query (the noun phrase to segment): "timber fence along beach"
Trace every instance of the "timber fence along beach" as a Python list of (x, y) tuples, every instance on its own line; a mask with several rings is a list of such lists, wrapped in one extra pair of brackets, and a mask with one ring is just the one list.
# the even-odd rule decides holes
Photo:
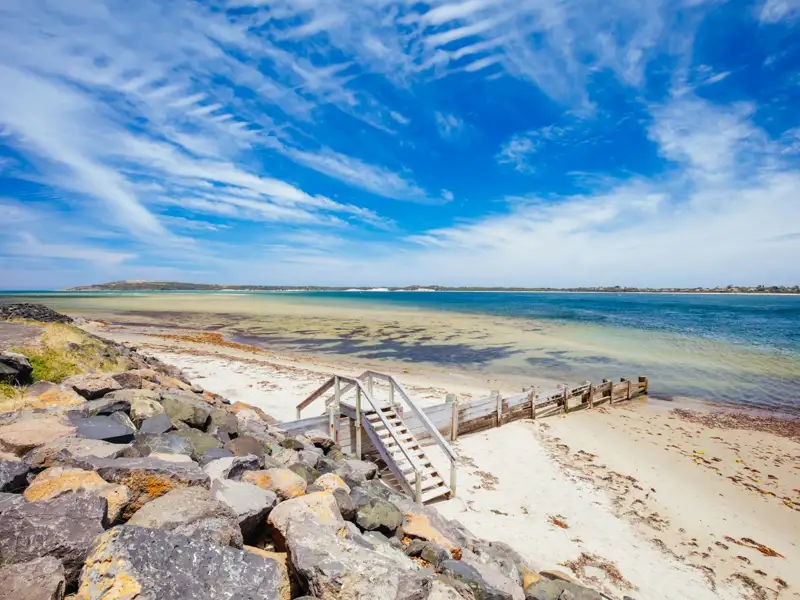
[[(464, 401), (455, 401), (422, 408), (427, 418), (445, 438), (454, 441), (460, 436), (503, 425), (522, 419), (537, 419), (580, 410), (588, 410), (606, 404), (610, 404), (646, 395), (648, 391), (648, 377), (639, 377), (635, 380), (623, 378), (616, 382), (607, 379), (597, 385), (587, 382), (572, 387), (564, 386), (547, 392), (531, 389), (503, 398), (498, 391), (488, 397)], [(355, 436), (352, 420), (346, 417), (323, 415), (283, 423), (279, 426), (292, 436), (311, 430), (329, 430), (331, 419), (337, 419), (338, 442), (343, 449), (355, 453)], [(412, 411), (400, 411), (404, 423), (417, 440), (426, 444), (435, 442), (430, 431)], [(365, 436), (362, 452), (366, 454), (377, 451)]]

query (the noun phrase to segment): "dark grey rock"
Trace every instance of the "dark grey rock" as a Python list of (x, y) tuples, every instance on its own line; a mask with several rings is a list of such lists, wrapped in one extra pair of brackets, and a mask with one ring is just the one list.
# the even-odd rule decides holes
[(58, 313), (42, 304), (27, 303), (0, 304), (0, 320), (21, 319), (43, 322), (58, 323), (70, 323), (74, 320), (66, 315)]
[(12, 507), (21, 505), (25, 503), (26, 499), (20, 494), (16, 494), (10, 493), (0, 492), (0, 514), (6, 510)]
[(62, 561), (68, 583), (76, 579), (94, 538), (104, 531), (102, 525), (107, 515), (107, 502), (104, 498), (85, 492), (69, 492), (54, 499), (27, 503), (5, 510), (0, 516), (0, 564), (13, 564), (25, 562), (44, 556), (52, 556)]
[(65, 589), (65, 572), (61, 561), (52, 557), (42, 557), (23, 563), (8, 565), (0, 568), (0, 596), (12, 600), (62, 600)]
[[(355, 520), (357, 512), (356, 506), (349, 494), (343, 489), (340, 488), (333, 491), (333, 496), (336, 501), (337, 505), (342, 516), (345, 520), (350, 521)], [(307, 488), (307, 493), (312, 493), (308, 490)]]
[(130, 425), (108, 416), (78, 417), (71, 417), (72, 424), (76, 427), (78, 436), (82, 438), (100, 440), (112, 443), (117, 443), (124, 444), (132, 441), (136, 432), (135, 428), (130, 423)]
[(24, 489), (28, 485), (27, 475), (30, 470), (28, 466), (23, 462), (19, 461), (14, 461), (0, 460), (0, 492), (18, 492)]
[(273, 492), (248, 483), (225, 479), (214, 479), (211, 485), (211, 497), (229, 506), (236, 515), (245, 544), (252, 545), (258, 545), (264, 541), (267, 536), (266, 522), (271, 511), (278, 503), (278, 496)]
[(225, 503), (211, 497), (210, 491), (202, 487), (191, 487), (173, 490), (162, 496), (149, 502), (132, 515), (127, 524), (171, 531), (221, 545), (230, 545), (241, 549), (243, 541), (236, 513)]
[(199, 462), (200, 466), (205, 466), (214, 461), (218, 459), (223, 458), (233, 457), (234, 455), (231, 451), (224, 448), (209, 448), (200, 458)]
[(82, 600), (107, 600), (109, 588), (122, 588), (125, 582), (136, 581), (138, 597), (164, 600), (281, 600), (285, 582), (278, 562), (252, 553), (210, 543), (158, 529), (149, 529), (125, 525), (115, 528), (98, 538), (91, 551), (81, 576), (79, 596)]
[(162, 405), (166, 413), (171, 417), (173, 421), (180, 421), (194, 428), (205, 430), (210, 420), (212, 408), (210, 405), (196, 397), (193, 393), (184, 393), (171, 392), (162, 394)]
[(238, 436), (239, 430), (238, 425), (238, 421), (235, 415), (224, 409), (216, 408), (211, 410), (210, 421), (207, 432), (218, 437), (225, 437), (227, 442), (232, 436)]
[(408, 545), (405, 549), (405, 554), (412, 557), (419, 557), (428, 542), (417, 539), (412, 539)]
[(14, 368), (10, 366), (0, 362), (0, 383), (4, 383), (9, 384), (19, 383), (22, 379), (19, 372)]
[(535, 566), (505, 543), (497, 542), (490, 542), (482, 540), (476, 540), (473, 544), (472, 551), (484, 562), (492, 564), (499, 568), (507, 578), (514, 580), (520, 585), (524, 585), (525, 575), (531, 573), (538, 573), (541, 569)]
[(226, 449), (230, 450), (235, 455), (240, 456), (253, 455), (261, 457), (267, 454), (264, 444), (253, 436), (240, 436), (226, 444)]
[(319, 430), (312, 430), (303, 433), (304, 437), (308, 439), (313, 445), (324, 450), (328, 450), (334, 446), (336, 446), (334, 440), (326, 433)]
[(570, 582), (558, 579), (551, 579), (543, 578), (538, 581), (528, 586), (525, 590), (525, 596), (526, 600), (565, 600), (568, 598), (576, 600), (602, 600), (602, 596), (598, 592)]
[(10, 383), (24, 383), (28, 381), (33, 369), (27, 357), (22, 354), (11, 352), (2, 352), (0, 355), (0, 381), (6, 381)]
[(312, 468), (316, 467), (321, 457), (321, 454), (311, 451), (306, 450), (302, 450), (297, 453), (298, 461)]
[(145, 419), (141, 423), (139, 429), (140, 433), (158, 434), (166, 433), (172, 429), (172, 423), (170, 417), (165, 413), (164, 413)]
[(368, 531), (380, 531), (390, 536), (394, 534), (395, 530), (403, 523), (403, 514), (392, 504), (388, 502), (377, 500), (373, 500), (372, 502), (358, 507), (357, 511), (356, 520), (357, 525), (363, 530)]

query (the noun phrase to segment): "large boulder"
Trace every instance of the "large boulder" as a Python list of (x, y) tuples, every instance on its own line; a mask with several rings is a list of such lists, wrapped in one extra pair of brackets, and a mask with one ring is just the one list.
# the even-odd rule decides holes
[(296, 587), (290, 578), (289, 571), (288, 553), (275, 552), (266, 550), (256, 547), (245, 545), (243, 549), (250, 552), (267, 559), (273, 560), (277, 562), (281, 571), (281, 582), (279, 592), (281, 600), (291, 600), (294, 594)]
[(88, 373), (71, 376), (63, 380), (63, 385), (70, 387), (87, 400), (93, 400), (101, 397), (111, 392), (122, 389), (122, 386), (109, 374), (103, 374)]
[(13, 564), (25, 562), (44, 556), (51, 556), (60, 560), (64, 565), (67, 582), (74, 581), (78, 575), (94, 538), (103, 532), (103, 523), (106, 519), (107, 500), (85, 492), (71, 492), (54, 499), (38, 502), (30, 502), (5, 510), (0, 516), (0, 564)]
[(33, 449), (46, 444), (56, 439), (74, 435), (76, 430), (66, 417), (61, 415), (49, 414), (22, 413), (9, 422), (0, 426), (0, 450), (21, 456)]
[(209, 449), (222, 447), (222, 443), (212, 435), (203, 432), (196, 429), (189, 428), (177, 431), (173, 435), (183, 437), (190, 441), (193, 449), (191, 455), (194, 460), (198, 460)]
[(0, 492), (15, 492), (20, 491), (26, 487), (27, 483), (27, 475), (30, 469), (25, 463), (17, 460), (12, 461), (4, 460), (0, 460)]
[(94, 400), (86, 401), (84, 405), (76, 413), (83, 417), (99, 416), (108, 416), (118, 412), (130, 413), (130, 401), (123, 399), (116, 399), (108, 395)]
[(41, 472), (35, 477), (23, 494), (26, 499), (32, 502), (52, 499), (70, 491), (84, 491), (104, 498), (108, 505), (108, 522), (113, 523), (118, 519), (132, 497), (126, 486), (107, 482), (94, 472), (76, 468), (62, 467), (52, 467)]
[(27, 357), (21, 354), (12, 352), (0, 352), (0, 381), (5, 381), (8, 383), (23, 383), (28, 381), (33, 369)]
[(225, 479), (213, 479), (211, 486), (211, 497), (227, 505), (236, 514), (245, 544), (258, 544), (264, 540), (266, 533), (266, 526), (267, 518), (272, 510), (278, 503), (277, 495), (273, 492), (266, 490), (254, 485), (238, 481)]
[(379, 531), (384, 534), (390, 536), (394, 535), (395, 530), (403, 523), (403, 514), (390, 502), (378, 500), (374, 500), (368, 504), (360, 506), (357, 511), (356, 520), (357, 525), (363, 530), (368, 531)]
[(100, 440), (77, 438), (60, 438), (32, 450), (24, 456), (23, 461), (33, 469), (47, 468), (71, 463), (71, 459), (79, 459), (91, 456), (99, 458), (116, 458), (122, 455), (129, 447), (128, 445), (114, 444)]
[(115, 418), (115, 416), (72, 417), (72, 423), (76, 426), (78, 436), (87, 439), (101, 440), (106, 442), (123, 444), (133, 441), (136, 430), (133, 424), (120, 418)]
[(293, 472), (287, 469), (277, 468), (254, 471), (248, 471), (242, 474), (241, 479), (243, 481), (274, 492), (283, 500), (294, 498), (305, 494), (307, 485), (305, 480)]
[(184, 536), (162, 530), (121, 525), (107, 532), (95, 541), (81, 575), (79, 590), (75, 600), (108, 600), (113, 597), (130, 599), (187, 600), (282, 600), (281, 590), (285, 582), (278, 562), (250, 552), (212, 544), (196, 538)]
[(123, 389), (138, 389), (142, 388), (143, 379), (140, 374), (133, 370), (127, 371), (113, 374), (112, 377)]
[(278, 549), (284, 549), (287, 533), (291, 524), (302, 519), (305, 514), (311, 516), (321, 532), (324, 530), (337, 535), (345, 529), (345, 522), (340, 513), (335, 499), (331, 493), (325, 492), (318, 492), (282, 502), (272, 510), (269, 519), (269, 524), (273, 531), (273, 539)]
[(123, 485), (131, 491), (131, 500), (122, 515), (123, 519), (128, 518), (147, 503), (175, 489), (209, 485), (208, 475), (203, 472), (196, 463), (172, 462), (149, 458), (95, 459), (91, 457), (77, 462), (75, 466), (94, 470), (106, 481)]
[(491, 542), (483, 540), (477, 540), (472, 543), (472, 550), (478, 559), (486, 563), (492, 564), (500, 569), (506, 577), (516, 582), (524, 588), (540, 579), (537, 568), (528, 560), (514, 550), (507, 544), (500, 542)]
[[(294, 572), (313, 597), (325, 600), (338, 600), (344, 598), (390, 598), (394, 600), (425, 599), (430, 589), (433, 571), (422, 571), (407, 557), (395, 550), (391, 555), (372, 550), (345, 536), (346, 528), (331, 493), (319, 492), (279, 504), (272, 512), (270, 520), (288, 552)], [(311, 502), (317, 504), (312, 510)]]
[(180, 393), (164, 393), (162, 396), (162, 406), (173, 421), (181, 422), (194, 428), (205, 430), (210, 419), (212, 406), (198, 399), (191, 393), (186, 394)]
[(229, 458), (235, 456), (230, 450), (223, 448), (212, 448), (205, 452), (198, 462), (203, 467), (207, 465), (212, 462), (221, 458)]
[(39, 558), (23, 563), (7, 565), (0, 568), (0, 596), (13, 600), (62, 600), (65, 589), (65, 573), (63, 565), (58, 559), (49, 556)]
[(238, 522), (238, 515), (225, 503), (211, 497), (209, 490), (201, 487), (193, 487), (173, 490), (146, 504), (130, 517), (128, 524), (171, 531), (221, 545), (229, 545), (241, 548), (243, 541)]

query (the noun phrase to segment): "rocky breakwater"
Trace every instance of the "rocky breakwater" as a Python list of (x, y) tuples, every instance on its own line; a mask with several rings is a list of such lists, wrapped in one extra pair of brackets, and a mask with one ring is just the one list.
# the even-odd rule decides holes
[(508, 546), (478, 539), (461, 525), (392, 491), (377, 479), (378, 468), (374, 463), (351, 459), (322, 431), (289, 437), (270, 417), (255, 407), (227, 401), (192, 384), (174, 369), (128, 351), (137, 368), (114, 374), (84, 374), (67, 378), (59, 384), (38, 382), (22, 392), (37, 407), (0, 415), (0, 598), (97, 600), (258, 599), (496, 600), (595, 599), (600, 595), (558, 576), (542, 574)]

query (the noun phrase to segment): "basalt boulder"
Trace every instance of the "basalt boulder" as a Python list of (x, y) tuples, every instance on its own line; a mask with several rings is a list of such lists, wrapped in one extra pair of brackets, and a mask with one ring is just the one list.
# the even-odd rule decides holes
[(238, 515), (225, 503), (213, 498), (207, 489), (200, 487), (176, 489), (146, 504), (131, 516), (127, 525), (161, 529), (197, 538), (211, 543), (241, 548), (243, 541), (238, 521)]
[(68, 377), (63, 382), (64, 385), (72, 388), (79, 394), (88, 400), (93, 400), (101, 397), (111, 392), (122, 389), (122, 386), (109, 374), (101, 374), (87, 373)]
[(278, 562), (250, 552), (214, 544), (198, 539), (162, 530), (120, 525), (97, 538), (92, 547), (81, 575), (79, 590), (75, 600), (107, 600), (113, 596), (124, 598), (149, 598), (161, 600), (220, 600), (224, 599), (259, 600), (282, 600), (283, 573)]
[(267, 533), (266, 525), (267, 518), (272, 510), (278, 503), (278, 498), (275, 493), (244, 482), (225, 479), (214, 479), (211, 485), (211, 497), (227, 505), (236, 514), (241, 532), (245, 543), (253, 545), (262, 543)]
[(45, 556), (51, 556), (63, 562), (67, 581), (73, 581), (77, 578), (94, 538), (103, 532), (103, 523), (106, 519), (107, 504), (105, 499), (85, 492), (70, 492), (54, 499), (38, 502), (30, 502), (5, 510), (0, 516), (0, 564), (13, 564), (26, 562)]

